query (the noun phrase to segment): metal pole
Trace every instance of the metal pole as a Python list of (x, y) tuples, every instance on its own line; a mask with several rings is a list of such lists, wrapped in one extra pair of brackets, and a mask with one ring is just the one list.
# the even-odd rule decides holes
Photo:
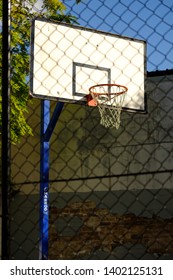
[(8, 243), (9, 239), (8, 224), (9, 220), (8, 219), (8, 196), (10, 177), (10, 162), (9, 164), (10, 156), (9, 158), (10, 152), (10, 34), (9, 30), (10, 22), (10, 1), (3, 0), (3, 10), (2, 33), (2, 70), (3, 68), (2, 75), (2, 259), (8, 259), (9, 257)]
[(41, 100), (41, 129), (40, 152), (40, 206), (40, 232), (39, 255), (39, 259), (43, 260), (48, 259), (48, 249), (49, 227), (49, 155), (50, 145), (49, 141), (55, 127), (64, 105), (64, 103), (60, 102), (57, 103), (51, 118), (50, 117), (50, 100)]
[(50, 101), (46, 100), (42, 100), (41, 103), (41, 137), (40, 142), (41, 140), (40, 149), (40, 228), (39, 255), (39, 259), (44, 260), (48, 259), (48, 248), (49, 226), (49, 140), (47, 141), (44, 140), (44, 136), (50, 121)]
[(64, 103), (63, 102), (59, 102), (57, 103), (51, 118), (46, 130), (44, 136), (44, 141), (49, 141), (53, 132), (54, 129), (58, 120), (64, 105)]

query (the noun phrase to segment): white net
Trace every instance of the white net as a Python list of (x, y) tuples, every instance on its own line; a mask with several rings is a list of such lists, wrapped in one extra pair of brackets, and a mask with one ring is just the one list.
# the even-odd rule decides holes
[(114, 84), (110, 84), (106, 85), (104, 84), (102, 85), (97, 85), (93, 87), (90, 88), (90, 92), (98, 107), (100, 114), (101, 119), (100, 120), (101, 125), (105, 126), (106, 127), (114, 127), (119, 130), (120, 124), (120, 119), (123, 103), (126, 95), (127, 89), (125, 86), (118, 85)]

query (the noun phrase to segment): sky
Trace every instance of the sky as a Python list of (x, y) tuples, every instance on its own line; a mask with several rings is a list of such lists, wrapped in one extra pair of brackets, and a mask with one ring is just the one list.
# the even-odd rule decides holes
[[(78, 18), (78, 23), (83, 26), (124, 36), (145, 40), (147, 44), (147, 71), (173, 69), (173, 0), (82, 0), (80, 4), (76, 5), (76, 0), (62, 0), (67, 7), (67, 13), (70, 13)], [(37, 1), (37, 7), (40, 7), (42, 1)]]

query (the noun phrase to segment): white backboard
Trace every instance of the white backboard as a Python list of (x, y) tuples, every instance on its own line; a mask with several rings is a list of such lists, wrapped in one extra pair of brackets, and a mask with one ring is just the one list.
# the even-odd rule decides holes
[(52, 22), (41, 19), (37, 19), (33, 21), (31, 41), (31, 79), (30, 92), (32, 96), (39, 98), (43, 98), (73, 103), (86, 103), (86, 95), (89, 93), (88, 88), (96, 84), (113, 83), (123, 85), (129, 89), (122, 108), (129, 110), (142, 111), (146, 111), (145, 96), (145, 62), (146, 42), (141, 40), (134, 39), (100, 31), (61, 23)]

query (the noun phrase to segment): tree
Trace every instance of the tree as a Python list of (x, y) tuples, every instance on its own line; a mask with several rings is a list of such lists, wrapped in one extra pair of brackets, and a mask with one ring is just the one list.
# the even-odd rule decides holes
[[(38, 0), (11, 0), (11, 24), (10, 28), (11, 40), (10, 44), (11, 56), (11, 75), (10, 79), (11, 91), (11, 111), (10, 120), (11, 138), (11, 142), (14, 143), (20, 142), (21, 137), (27, 135), (32, 135), (32, 131), (31, 127), (27, 124), (26, 115), (28, 111), (27, 106), (30, 101), (29, 94), (29, 87), (28, 83), (29, 71), (29, 56), (30, 34), (30, 25), (31, 19), (37, 16), (44, 17), (60, 21), (64, 21), (68, 23), (76, 23), (76, 18), (70, 14), (66, 15), (66, 6), (59, 0), (42, 0), (42, 9), (39, 13), (34, 10), (34, 6)], [(2, 34), (0, 34), (0, 48), (2, 51)], [(1, 105), (1, 96), (0, 99), (0, 115), (2, 110)], [(2, 0), (1, 0), (0, 5), (0, 9), (2, 12)], [(79, 0), (76, 0), (76, 4), (80, 2)], [(0, 88), (2, 82), (0, 79)], [(0, 117), (0, 126), (2, 121)], [(0, 67), (0, 71), (2, 71), (2, 67)], [(1, 21), (2, 19), (2, 13), (1, 16)], [(2, 60), (0, 56), (0, 61)]]

